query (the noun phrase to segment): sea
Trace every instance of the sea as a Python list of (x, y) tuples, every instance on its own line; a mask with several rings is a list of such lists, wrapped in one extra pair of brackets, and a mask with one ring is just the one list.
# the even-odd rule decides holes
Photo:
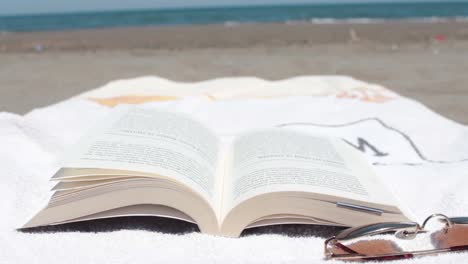
[(114, 11), (86, 12), (30, 15), (14, 15), (0, 16), (0, 32), (60, 31), (65, 30), (104, 28), (125, 27), (191, 25), (220, 24), (227, 26), (235, 26), (245, 23), (314, 23), (318, 24), (337, 23), (377, 23), (392, 20), (402, 20), (431, 22), (448, 21), (468, 21), (468, 2), (450, 2), (409, 3), (385, 3), (323, 4), (242, 6), (170, 9), (122, 10)]

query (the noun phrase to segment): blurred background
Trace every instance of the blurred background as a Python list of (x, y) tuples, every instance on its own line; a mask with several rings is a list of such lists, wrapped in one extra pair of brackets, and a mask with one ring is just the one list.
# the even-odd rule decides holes
[(390, 1), (314, 0), (292, 1), (270, 0), (236, 0), (220, 1), (208, 0), (174, 1), (143, 0), (123, 1), (102, 0), (98, 1), (20, 0), (12, 1), (0, 0), (0, 110), (23, 114), (35, 108), (48, 105), (100, 86), (111, 80), (146, 75), (155, 75), (178, 81), (196, 81), (225, 76), (253, 76), (275, 80), (301, 75), (348, 75), (366, 81), (380, 84), (403, 95), (420, 101), (441, 114), (464, 124), (468, 122), (468, 1), (420, 1), (412, 0)]

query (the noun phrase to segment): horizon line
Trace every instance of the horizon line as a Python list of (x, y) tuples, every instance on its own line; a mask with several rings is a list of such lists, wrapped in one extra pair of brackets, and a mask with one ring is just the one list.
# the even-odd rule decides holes
[(468, 0), (450, 0), (446, 1), (442, 0), (408, 0), (410, 1), (402, 0), (385, 0), (377, 2), (373, 2), (370, 0), (357, 0), (344, 3), (337, 0), (333, 0), (332, 2), (327, 2), (324, 0), (315, 3), (305, 2), (283, 3), (259, 4), (251, 5), (245, 4), (207, 5), (203, 5), (164, 7), (138, 8), (103, 9), (91, 10), (93, 9), (86, 9), (74, 11), (63, 11), (41, 12), (35, 13), (31, 12), (19, 13), (0, 13), (0, 18), (12, 17), (29, 16), (65, 15), (70, 14), (84, 14), (101, 13), (124, 12), (151, 11), (166, 11), (189, 10), (204, 10), (230, 8), (248, 8), (271, 7), (294, 6), (326, 6), (351, 5), (368, 4), (377, 5), (400, 4), (434, 4), (432, 3), (449, 4), (464, 3), (468, 4)]

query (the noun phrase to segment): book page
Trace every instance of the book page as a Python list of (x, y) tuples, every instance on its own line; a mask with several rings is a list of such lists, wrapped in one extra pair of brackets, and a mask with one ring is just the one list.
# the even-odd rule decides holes
[(87, 136), (83, 138), (65, 160), (63, 166), (70, 168), (91, 168), (112, 169), (150, 173), (171, 178), (187, 185), (210, 202), (214, 201), (217, 194), (217, 184), (215, 176), (218, 163), (219, 149), (217, 137), (205, 127), (185, 114), (173, 112), (168, 112), (139, 108), (122, 108), (115, 111)]
[(233, 142), (230, 166), (231, 170), (225, 180), (226, 184), (225, 206), (227, 210), (247, 199), (263, 193), (295, 191), (302, 192), (311, 192), (383, 204), (393, 205), (395, 203), (390, 193), (385, 189), (364, 159), (358, 153), (345, 143), (339, 140), (293, 131), (281, 129), (272, 129), (263, 131), (259, 131), (242, 135)]

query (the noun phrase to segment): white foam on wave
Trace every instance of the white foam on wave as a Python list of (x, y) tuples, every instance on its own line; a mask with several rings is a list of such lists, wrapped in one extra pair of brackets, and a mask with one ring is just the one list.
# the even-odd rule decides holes
[[(308, 23), (317, 24), (370, 24), (390, 22), (396, 22), (400, 21), (407, 22), (439, 23), (446, 22), (468, 22), (468, 16), (458, 16), (454, 17), (432, 17), (410, 18), (397, 19), (369, 18), (351, 18), (347, 19), (331, 18), (314, 18), (306, 20), (286, 20), (281, 22), (288, 25), (305, 24), (310, 24)], [(260, 24), (266, 22), (246, 21), (226, 21), (222, 24), (226, 27), (235, 27), (239, 26), (243, 24)]]
[(315, 18), (310, 20), (311, 23), (316, 24), (334, 24), (345, 23), (362, 24), (379, 23), (387, 21), (384, 19), (360, 18), (342, 19), (326, 18)]
[(226, 27), (236, 27), (240, 25), (241, 23), (242, 22), (234, 21), (226, 21), (222, 24)]
[(434, 23), (447, 22), (468, 22), (468, 17), (459, 16), (455, 17), (430, 17), (416, 18), (394, 19), (372, 18), (352, 18), (348, 19), (326, 18), (314, 18), (307, 20), (290, 20), (283, 22), (286, 24), (299, 24), (303, 23), (322, 24), (362, 24), (383, 23), (393, 21), (418, 22)]
[(468, 22), (468, 17), (458, 16), (456, 18), (455, 16), (455, 21), (460, 22)]

